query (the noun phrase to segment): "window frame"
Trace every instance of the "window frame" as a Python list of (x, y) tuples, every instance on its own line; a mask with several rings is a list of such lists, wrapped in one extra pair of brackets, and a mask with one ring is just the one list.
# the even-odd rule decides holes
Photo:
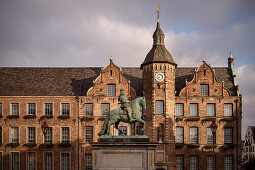
[[(60, 127), (61, 129), (61, 135), (60, 136), (61, 140), (61, 144), (71, 144), (71, 128), (68, 126), (62, 126)], [(68, 128), (69, 134), (68, 135), (69, 141), (68, 142), (64, 142), (63, 139), (63, 128)]]
[[(189, 106), (189, 112), (190, 116), (195, 116), (199, 116), (198, 110), (199, 112), (198, 103), (190, 103)], [(192, 111), (191, 106), (195, 106), (195, 113), (192, 113), (191, 111), (191, 109)], [(195, 115), (193, 115), (193, 114), (194, 114)]]
[[(101, 115), (103, 116), (107, 115), (110, 111), (110, 103), (101, 103)], [(109, 110), (106, 112), (105, 110), (103, 113), (103, 105), (108, 105), (109, 106)], [(105, 115), (105, 113), (106, 113), (106, 114)]]
[[(54, 104), (50, 102), (46, 102), (45, 104), (44, 102), (44, 115), (47, 116), (53, 116), (54, 112), (53, 114), (54, 110)], [(51, 104), (51, 114), (46, 114), (46, 106), (47, 104)]]
[(45, 164), (45, 153), (51, 153), (52, 155), (52, 166), (51, 170), (54, 170), (54, 152), (52, 151), (44, 151), (43, 154), (43, 170), (47, 170), (49, 169), (46, 169)]
[[(69, 103), (63, 103), (59, 104), (61, 105), (61, 110), (60, 115), (63, 116), (71, 116), (71, 104)], [(63, 105), (66, 105), (64, 104), (68, 104), (69, 108), (68, 106), (69, 110), (69, 113), (67, 114), (63, 114)]]
[[(118, 136), (127, 136), (128, 135), (128, 127), (127, 126), (118, 126)], [(125, 132), (123, 133), (123, 131)], [(121, 134), (120, 132), (122, 132)], [(123, 134), (125, 134), (123, 135)]]
[[(93, 129), (94, 130), (93, 126), (85, 126), (84, 129), (85, 133), (84, 131), (85, 135), (84, 138), (85, 136), (85, 143), (89, 143), (93, 142)], [(88, 129), (86, 128), (92, 128), (90, 129), (92, 133), (92, 134), (88, 134), (86, 133)], [(90, 138), (87, 137), (90, 136)]]
[[(15, 126), (11, 126), (10, 128), (9, 126), (9, 143), (13, 143), (16, 144), (17, 143), (18, 145), (20, 137), (19, 134), (20, 136), (19, 127)], [(17, 128), (17, 142), (12, 142), (13, 140), (13, 136), (15, 135), (15, 131), (13, 135), (11, 132), (12, 127), (13, 128)], [(12, 136), (11, 137), (11, 135), (12, 135)]]
[[(93, 163), (92, 154), (86, 153), (85, 152), (84, 158), (85, 162), (84, 160), (85, 166), (85, 170), (92, 170), (93, 168)], [(89, 159), (88, 157), (89, 155)], [(86, 160), (90, 160), (88, 161)], [(91, 163), (90, 161), (91, 160)]]
[[(115, 97), (116, 96), (116, 84), (107, 84), (107, 97)], [(111, 88), (114, 87), (114, 88)], [(114, 90), (113, 89), (114, 89)], [(112, 90), (113, 90), (113, 91)]]
[[(86, 116), (93, 116), (93, 103), (85, 103), (84, 107), (85, 105), (85, 109), (84, 114)], [(91, 104), (91, 113), (88, 114), (87, 111), (87, 106), (90, 106)], [(89, 112), (89, 111), (88, 110), (88, 112)]]
[(0, 116), (3, 116), (3, 104), (4, 103), (0, 102)]
[[(200, 84), (200, 96), (202, 97), (206, 97), (210, 96), (209, 89), (209, 84)], [(204, 88), (205, 87), (207, 88)]]
[(49, 129), (45, 135), (43, 135), (43, 143), (46, 144), (53, 144), (54, 143), (53, 139), (54, 141), (53, 133), (54, 135), (53, 128), (54, 127), (50, 126), (49, 127), (51, 130), (51, 141), (53, 142), (45, 142), (46, 140), (46, 136), (49, 131)]
[[(176, 170), (184, 170), (184, 155), (182, 154), (176, 154)], [(180, 163), (181, 167), (179, 169), (178, 165), (178, 161), (177, 157), (181, 158), (181, 162)]]
[[(184, 116), (184, 103), (175, 103), (175, 109), (174, 111), (175, 113), (174, 112), (175, 116)], [(178, 112), (177, 114), (178, 109), (177, 111), (177, 106), (182, 106), (179, 114)], [(183, 113), (181, 113), (181, 112), (182, 112)]]
[[(199, 156), (197, 155), (190, 155), (190, 166), (190, 170), (198, 170), (199, 168)], [(192, 159), (191, 158), (196, 158), (196, 162), (194, 163), (191, 162)], [(192, 167), (194, 165), (197, 167)]]
[[(15, 115), (19, 116), (20, 112), (20, 105), (19, 107), (20, 103), (10, 103), (10, 115), (14, 115), (17, 116)], [(17, 110), (17, 114), (13, 114), (13, 105), (16, 104), (17, 104), (18, 108)]]
[[(232, 117), (233, 115), (233, 103), (224, 103), (224, 116)], [(231, 113), (226, 113), (227, 111), (227, 106), (231, 106)], [(229, 108), (228, 107), (228, 109), (229, 109)]]
[(214, 170), (216, 166), (215, 157), (215, 155), (207, 155), (206, 160), (206, 166), (207, 170), (211, 170), (207, 167), (210, 166), (211, 166), (209, 163), (210, 160), (207, 159), (212, 158), (212, 166), (213, 164), (212, 169), (213, 170)]
[[(27, 129), (26, 136), (27, 136), (26, 139), (27, 143), (36, 143), (36, 136), (37, 138), (36, 133), (37, 135), (36, 131), (36, 127), (28, 126), (30, 127), (25, 128)], [(30, 135), (29, 132), (29, 128), (34, 128), (34, 142), (29, 142), (30, 138), (29, 140)]]
[[(198, 127), (193, 126), (191, 127), (190, 127), (189, 131), (190, 129), (189, 133), (190, 132), (189, 136), (190, 134), (189, 143), (192, 144), (198, 144), (199, 142), (199, 131)], [(193, 138), (197, 140), (195, 141), (193, 141), (191, 134), (191, 129), (196, 129), (195, 133), (196, 133), (194, 137)]]
[[(175, 143), (180, 144), (184, 144), (184, 127), (182, 126), (176, 126), (175, 129)], [(177, 129), (182, 129), (182, 135), (180, 139), (183, 141), (181, 142), (179, 142), (179, 139), (177, 142)]]
[(20, 152), (18, 151), (10, 151), (9, 154), (9, 163), (10, 169), (14, 169), (13, 168), (12, 164), (13, 166), (12, 159), (12, 153), (17, 153), (18, 159), (17, 163), (18, 165), (18, 169), (20, 169)]
[[(224, 127), (224, 144), (233, 144), (233, 127)], [(226, 134), (226, 130), (229, 129), (230, 130), (231, 128), (231, 136), (230, 134)], [(231, 140), (230, 141), (230, 142), (227, 141)]]
[[(27, 103), (27, 111), (26, 115), (34, 115), (32, 116), (36, 115), (37, 107), (36, 103), (34, 102), (35, 103), (31, 102), (29, 103)], [(34, 112), (33, 114), (29, 113), (31, 112), (33, 108), (32, 109), (30, 105), (34, 105)]]
[[(71, 168), (71, 153), (69, 152), (64, 152), (60, 152), (60, 162), (59, 160), (60, 164), (60, 170), (62, 170), (62, 154), (63, 153), (63, 154), (68, 153), (69, 156), (69, 170), (71, 170), (72, 166)], [(65, 170), (68, 169), (68, 168), (64, 168)]]
[(29, 169), (28, 165), (29, 167), (28, 160), (28, 153), (32, 153), (36, 154), (33, 156), (35, 156), (35, 160), (34, 164), (35, 162), (34, 166), (35, 164), (35, 169), (37, 169), (37, 155), (36, 151), (26, 151), (26, 170), (30, 170)]
[(1, 131), (0, 132), (0, 144), (3, 144), (3, 126), (0, 126)]
[(3, 151), (0, 151), (0, 168), (3, 170)]
[[(234, 162), (233, 155), (224, 155), (224, 170), (227, 169), (227, 170), (230, 169), (234, 169)], [(231, 167), (233, 168), (226, 167), (226, 164), (229, 165), (230, 165), (229, 163), (226, 163), (226, 156), (227, 157), (231, 157), (231, 163)]]
[[(215, 117), (216, 115), (216, 104), (214, 103), (207, 103), (206, 112), (207, 110), (206, 115), (206, 116), (211, 117)], [(211, 112), (208, 112), (210, 108), (207, 107), (209, 106), (213, 106), (214, 111), (212, 116), (211, 114), (210, 116)]]
[[(207, 144), (213, 144), (213, 142), (216, 143), (216, 135), (213, 135), (213, 134), (210, 127), (207, 127)], [(208, 129), (209, 129), (212, 135), (209, 135), (208, 133)], [(210, 139), (211, 138), (213, 139)]]
[(144, 135), (144, 131), (142, 131), (143, 126), (138, 126), (137, 124), (136, 129), (136, 134), (139, 135)]
[(165, 114), (165, 104), (164, 100), (156, 100), (155, 103), (155, 113), (158, 114)]

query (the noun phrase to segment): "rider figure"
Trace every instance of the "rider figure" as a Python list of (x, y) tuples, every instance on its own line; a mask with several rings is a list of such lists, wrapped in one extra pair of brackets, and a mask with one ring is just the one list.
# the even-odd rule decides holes
[(129, 116), (130, 122), (132, 122), (136, 120), (132, 118), (131, 113), (132, 115), (132, 110), (129, 104), (129, 101), (125, 95), (125, 91), (122, 87), (120, 90), (120, 94), (118, 98), (118, 99), (121, 103), (121, 108), (122, 110), (127, 112), (128, 118)]

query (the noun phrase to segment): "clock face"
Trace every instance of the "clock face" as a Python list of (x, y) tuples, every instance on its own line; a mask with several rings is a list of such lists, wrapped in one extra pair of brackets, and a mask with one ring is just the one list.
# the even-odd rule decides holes
[(155, 76), (155, 80), (159, 82), (163, 82), (165, 77), (163, 73), (159, 72), (161, 73), (156, 73)]

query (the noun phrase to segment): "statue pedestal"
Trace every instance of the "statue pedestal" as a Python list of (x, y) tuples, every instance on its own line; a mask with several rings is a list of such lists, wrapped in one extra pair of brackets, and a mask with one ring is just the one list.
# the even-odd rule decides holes
[(157, 144), (149, 143), (148, 136), (115, 136), (111, 137), (107, 136), (101, 136), (97, 143), (92, 143), (93, 151), (92, 150), (93, 156), (93, 169), (96, 170), (155, 170), (154, 161), (154, 155)]

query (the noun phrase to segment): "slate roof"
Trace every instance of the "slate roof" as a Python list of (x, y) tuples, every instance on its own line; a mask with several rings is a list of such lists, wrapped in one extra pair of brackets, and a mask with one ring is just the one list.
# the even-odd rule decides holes
[(173, 59), (170, 53), (166, 48), (164, 45), (153, 45), (152, 49), (149, 52), (146, 56), (146, 57), (144, 61), (141, 65), (141, 68), (145, 65), (152, 63), (170, 63), (176, 65), (176, 64)]
[[(84, 67), (68, 68), (42, 68), (6, 67), (0, 67), (0, 96), (77, 96), (75, 95), (85, 96), (87, 91), (93, 84), (94, 79), (100, 75), (101, 68)], [(131, 81), (131, 86), (135, 89), (138, 96), (142, 96), (142, 70), (138, 67), (125, 67), (127, 68), (122, 68), (124, 76)], [(188, 81), (192, 80), (195, 68), (176, 68), (176, 77), (175, 81), (176, 91), (177, 91), (176, 95), (179, 95), (180, 90), (185, 86), (185, 82), (186, 78)], [(218, 81), (225, 81), (225, 86), (231, 93), (231, 95), (236, 95), (235, 89), (231, 75), (229, 73), (228, 68), (213, 68), (216, 73), (216, 77)]]
[[(170, 63), (176, 65), (176, 64), (173, 59), (172, 55), (170, 53), (166, 48), (164, 44), (160, 44), (156, 43), (155, 45), (154, 43), (152, 48), (146, 56), (146, 57), (143, 63), (141, 64), (141, 68), (145, 65), (152, 63)], [(160, 23), (158, 22), (157, 21), (157, 26), (155, 31), (153, 35), (153, 42), (157, 42), (157, 36), (164, 38), (164, 34), (160, 27)]]

